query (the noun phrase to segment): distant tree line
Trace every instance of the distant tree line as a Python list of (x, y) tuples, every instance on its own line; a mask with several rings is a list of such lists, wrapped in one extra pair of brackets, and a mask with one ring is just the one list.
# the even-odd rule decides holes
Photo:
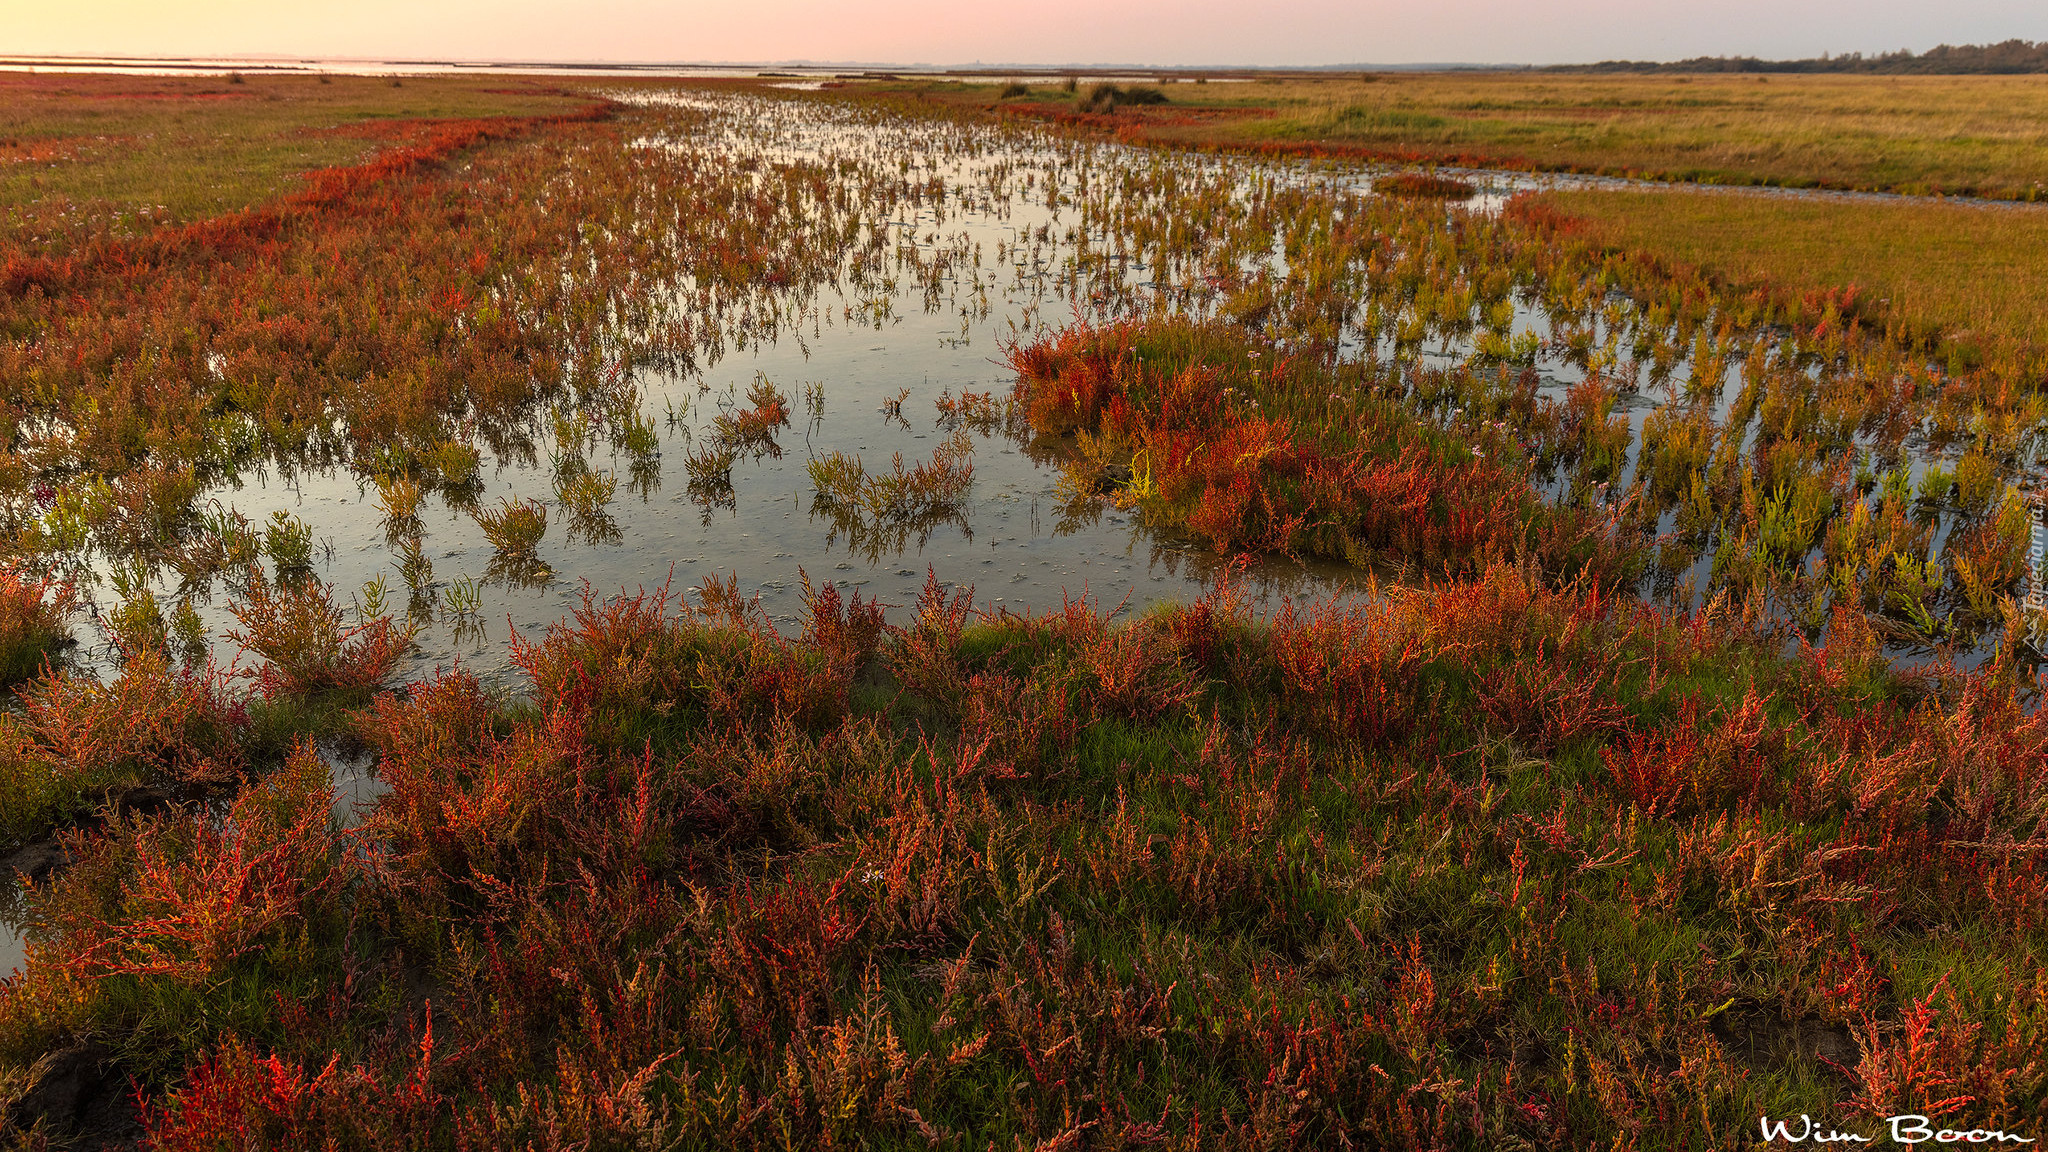
[(1556, 66), (1548, 70), (1574, 72), (1761, 73), (2013, 74), (2048, 72), (2048, 41), (2036, 42), (2012, 39), (1989, 45), (1941, 45), (1918, 54), (1908, 50), (1870, 55), (1855, 53), (1796, 60), (1766, 60), (1753, 57), (1698, 57), (1672, 62), (1606, 61), (1592, 64)]

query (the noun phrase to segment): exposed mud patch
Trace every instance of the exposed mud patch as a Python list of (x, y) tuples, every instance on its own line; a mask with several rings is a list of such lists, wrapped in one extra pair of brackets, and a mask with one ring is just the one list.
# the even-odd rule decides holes
[(133, 1147), (144, 1133), (127, 1075), (120, 1068), (111, 1050), (88, 1040), (48, 1053), (32, 1069), (31, 1087), (5, 1109), (6, 1126), (18, 1132), (33, 1131), (39, 1124), (43, 1135), (63, 1140), (66, 1148), (94, 1150)]
[(1780, 1070), (1793, 1065), (1817, 1066), (1838, 1073), (1854, 1068), (1860, 1061), (1862, 1052), (1846, 1026), (1811, 1017), (1787, 1021), (1780, 1013), (1766, 1007), (1734, 1008), (1713, 1018), (1713, 1033), (1733, 1058), (1757, 1070)]

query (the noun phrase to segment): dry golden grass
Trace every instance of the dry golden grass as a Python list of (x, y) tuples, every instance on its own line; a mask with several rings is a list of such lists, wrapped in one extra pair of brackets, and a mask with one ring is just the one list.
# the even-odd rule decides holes
[[(1593, 76), (1519, 73), (1416, 73), (1277, 78), (1164, 86), (1179, 121), (1145, 111), (1145, 139), (1180, 143), (1325, 145), (1456, 162), (1505, 164), (1543, 169), (1643, 174), (1690, 181), (1980, 194), (2006, 198), (2048, 197), (2048, 76), (1648, 75)], [(1032, 96), (1006, 103), (1064, 105), (1076, 99), (1056, 85), (1032, 85)], [(997, 100), (997, 86), (955, 87), (956, 99)]]
[(1899, 327), (1913, 340), (1954, 347), (1968, 359), (2007, 355), (2037, 358), (2048, 346), (2048, 210), (1923, 200), (1876, 202), (1672, 190), (1664, 191), (1577, 191), (1544, 193), (1542, 199), (1558, 212), (1581, 221), (1601, 241), (1701, 268), (1720, 280), (1740, 285), (1765, 283), (1798, 290), (1856, 288), (1861, 313)]

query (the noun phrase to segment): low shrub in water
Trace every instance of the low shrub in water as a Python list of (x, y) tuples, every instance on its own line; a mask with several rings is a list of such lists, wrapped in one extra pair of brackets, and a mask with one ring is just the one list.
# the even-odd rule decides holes
[(16, 567), (0, 567), (0, 689), (10, 687), (36, 675), (69, 638), (66, 618), (74, 598), (69, 585), (56, 580), (32, 578)]

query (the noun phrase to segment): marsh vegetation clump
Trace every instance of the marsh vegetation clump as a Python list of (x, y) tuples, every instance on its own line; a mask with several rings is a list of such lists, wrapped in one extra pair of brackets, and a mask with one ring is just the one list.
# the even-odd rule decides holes
[(931, 459), (905, 469), (902, 453), (894, 454), (890, 471), (869, 471), (860, 457), (835, 450), (811, 460), (807, 466), (814, 492), (813, 515), (825, 518), (831, 526), (828, 544), (844, 537), (851, 553), (877, 563), (915, 543), (921, 547), (941, 526), (949, 526), (972, 538), (964, 513), (974, 474), (972, 439), (964, 429), (956, 429), (946, 442), (934, 449)]
[(1082, 112), (1099, 113), (1112, 113), (1120, 106), (1150, 106), (1169, 103), (1168, 97), (1161, 87), (1121, 86), (1105, 83), (1093, 86), (1077, 106)]
[(310, 573), (313, 565), (313, 531), (311, 525), (282, 509), (273, 513), (263, 529), (262, 550), (270, 559), (280, 577), (296, 577)]
[(1404, 172), (1384, 177), (1375, 178), (1372, 184), (1373, 191), (1378, 194), (1423, 199), (1466, 200), (1477, 194), (1477, 187), (1470, 182), (1430, 172)]
[(264, 697), (272, 699), (313, 697), (336, 692), (363, 694), (384, 684), (411, 643), (414, 635), (384, 615), (350, 624), (326, 583), (316, 579), (270, 581), (258, 570), (252, 570), (244, 584), (243, 596), (231, 608), (239, 626), (226, 636), (266, 662), (252, 673)]
[(953, 514), (968, 494), (973, 480), (973, 443), (964, 431), (956, 431), (948, 440), (937, 447), (929, 461), (917, 463), (906, 472), (901, 453), (895, 454), (889, 472), (868, 472), (860, 458), (836, 450), (810, 462), (808, 468), (820, 506), (862, 515), (877, 523), (912, 521)]
[(561, 505), (569, 510), (573, 517), (589, 518), (603, 515), (616, 495), (617, 485), (616, 475), (609, 471), (582, 470), (558, 481), (556, 493)]
[(535, 556), (537, 548), (546, 531), (548, 518), (546, 508), (537, 501), (529, 499), (516, 504), (502, 498), (497, 509), (480, 509), (474, 513), (474, 519), (499, 556), (515, 559), (529, 559)]
[(993, 392), (971, 392), (964, 390), (956, 398), (948, 387), (934, 402), (938, 414), (937, 427), (948, 432), (964, 428), (985, 437), (1018, 431), (1019, 410), (1013, 400), (998, 401)]
[(423, 498), (421, 486), (411, 477), (393, 475), (376, 477), (377, 502), (384, 515), (387, 540), (395, 543), (406, 537), (419, 535), (423, 528), (418, 514)]
[(709, 440), (693, 448), (685, 457), (689, 494), (708, 513), (712, 508), (730, 506), (733, 496), (731, 471), (738, 458), (738, 452), (730, 446), (714, 441)]
[(765, 378), (758, 378), (747, 393), (749, 407), (721, 413), (713, 421), (713, 437), (717, 446), (734, 454), (746, 454), (757, 460), (763, 457), (780, 458), (782, 450), (775, 434), (789, 425), (791, 413), (787, 396)]
[(70, 640), (67, 618), (76, 595), (68, 583), (49, 577), (35, 577), (14, 565), (0, 565), (0, 689), (10, 688), (36, 675)]
[(1557, 572), (1592, 574), (1610, 586), (1640, 572), (1641, 555), (1602, 511), (1548, 506), (1536, 497), (1508, 439), (1494, 431), (1473, 440), (1449, 436), (1385, 398), (1386, 383), (1369, 371), (1332, 374), (1312, 357), (1291, 357), (1247, 339), (1235, 327), (1181, 321), (1074, 329), (1012, 349), (1010, 360), (1018, 375), (1016, 400), (1043, 444), (1071, 437), (1062, 489), (1071, 501), (1107, 500), (1161, 528), (1194, 534), (1225, 555), (1254, 551), (1409, 565), (1430, 572), (1472, 571), (1512, 554), (1528, 555)]
[(10, 852), (98, 811), (122, 817), (130, 807), (155, 808), (186, 792), (216, 790), (233, 784), (245, 763), (239, 728), (248, 721), (228, 674), (211, 665), (180, 668), (162, 651), (138, 647), (111, 681), (60, 669), (21, 688), (16, 709), (0, 715), (0, 852)]

